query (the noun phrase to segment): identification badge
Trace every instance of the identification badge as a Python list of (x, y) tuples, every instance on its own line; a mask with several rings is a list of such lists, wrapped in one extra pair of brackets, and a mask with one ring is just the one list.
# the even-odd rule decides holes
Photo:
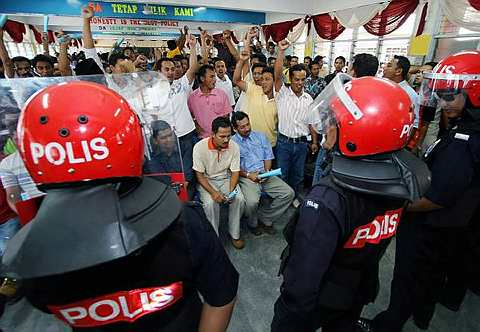
[(454, 138), (466, 141), (470, 140), (469, 139), (469, 135), (465, 134), (457, 133), (454, 136)]

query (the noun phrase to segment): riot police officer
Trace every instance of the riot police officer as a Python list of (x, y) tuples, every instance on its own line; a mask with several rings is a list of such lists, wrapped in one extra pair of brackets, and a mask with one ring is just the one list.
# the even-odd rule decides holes
[(369, 77), (353, 79), (344, 74), (339, 74), (314, 102), (312, 112), (318, 112), (312, 122), (322, 133), (333, 132), (329, 128), (337, 126), (331, 173), (310, 191), (301, 206), (297, 222), (289, 225), (286, 238), (290, 245), (284, 252), (281, 270), (284, 278), (280, 296), (275, 304), (275, 310), (271, 331), (306, 332), (314, 331), (321, 327), (324, 332), (338, 331), (344, 332), (357, 331), (356, 322), (364, 305), (375, 299), (378, 289), (378, 265), (387, 245), (395, 234), (405, 203), (420, 198), (428, 184), (428, 171), (425, 164), (403, 149), (407, 142), (412, 124), (413, 115), (409, 97), (399, 86), (384, 79)]
[(144, 157), (144, 138), (138, 118), (125, 99), (104, 86), (89, 82), (70, 82), (50, 86), (35, 94), (27, 103), (19, 121), (20, 150), (26, 166), (33, 179), (47, 194), (33, 220), (23, 228), (10, 242), (3, 260), (6, 275), (22, 279), (25, 295), (29, 302), (42, 311), (50, 313), (71, 326), (73, 330), (108, 331), (225, 331), (228, 325), (238, 287), (238, 273), (230, 262), (214, 231), (206, 220), (201, 208), (182, 204), (170, 187), (154, 179), (142, 176), (142, 165)]
[(466, 273), (465, 262), (465, 247), (468, 240), (468, 225), (480, 201), (480, 51), (465, 51), (446, 57), (434, 68), (433, 72), (425, 75), (421, 91), (426, 106), (441, 107), (444, 117), (448, 118), (448, 127), (442, 137), (426, 150), (425, 158), (432, 175), (431, 186), (422, 198), (409, 205), (409, 221), (401, 224), (397, 240), (394, 276), (391, 287), (391, 296), (388, 308), (376, 316), (372, 322), (362, 319), (359, 323), (367, 331), (384, 331), (395, 332), (400, 331), (408, 318), (412, 315), (417, 326), (426, 330), (434, 313), (436, 303), (440, 302), (457, 311), (467, 288), (460, 284), (450, 287), (456, 283), (463, 283), (467, 278), (461, 275)]

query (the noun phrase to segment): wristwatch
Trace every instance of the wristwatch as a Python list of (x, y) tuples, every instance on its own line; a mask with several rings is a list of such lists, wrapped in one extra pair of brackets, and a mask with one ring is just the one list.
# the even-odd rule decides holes
[(247, 172), (246, 174), (246, 178), (249, 178), (250, 172)]

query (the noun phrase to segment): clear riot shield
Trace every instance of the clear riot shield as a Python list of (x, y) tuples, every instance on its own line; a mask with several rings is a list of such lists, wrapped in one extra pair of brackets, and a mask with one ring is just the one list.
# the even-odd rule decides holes
[(171, 185), (182, 200), (187, 200), (187, 196), (180, 146), (173, 127), (174, 115), (168, 97), (170, 90), (170, 84), (164, 76), (156, 72), (141, 72), (132, 74), (110, 75), (98, 75), (42, 78), (0, 79), (0, 143), (3, 154), (7, 155), (16, 151), (16, 146), (14, 142), (14, 134), (21, 110), (30, 97), (38, 91), (48, 86), (76, 80), (90, 81), (105, 85), (124, 97), (137, 114), (143, 127), (145, 148), (144, 174)]

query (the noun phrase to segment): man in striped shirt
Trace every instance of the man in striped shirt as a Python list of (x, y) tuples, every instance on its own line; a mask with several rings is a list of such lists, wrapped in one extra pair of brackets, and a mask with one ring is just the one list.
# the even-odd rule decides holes
[[(24, 199), (29, 199), (44, 195), (44, 193), (40, 192), (26, 169), (23, 161), (18, 151), (18, 150), (1, 160), (0, 165), (0, 179), (6, 192), (8, 205), (16, 214), (17, 212), (16, 203)], [(10, 124), (9, 129), (14, 142), (17, 142), (16, 124)]]
[(277, 163), (282, 170), (282, 179), (290, 185), (296, 191), (297, 197), (300, 190), (300, 185), (303, 181), (305, 161), (307, 155), (309, 141), (312, 153), (316, 153), (318, 149), (317, 135), (310, 123), (315, 123), (314, 114), (310, 109), (310, 105), (313, 101), (312, 97), (308, 94), (304, 92), (304, 84), (306, 77), (306, 71), (302, 65), (296, 65), (291, 67), (289, 71), (290, 87), (286, 87), (282, 81), (282, 72), (285, 55), (285, 50), (289, 47), (289, 43), (285, 39), (278, 44), (279, 50), (278, 56), (275, 63), (275, 90), (277, 93), (275, 97), (277, 105), (278, 117)]

